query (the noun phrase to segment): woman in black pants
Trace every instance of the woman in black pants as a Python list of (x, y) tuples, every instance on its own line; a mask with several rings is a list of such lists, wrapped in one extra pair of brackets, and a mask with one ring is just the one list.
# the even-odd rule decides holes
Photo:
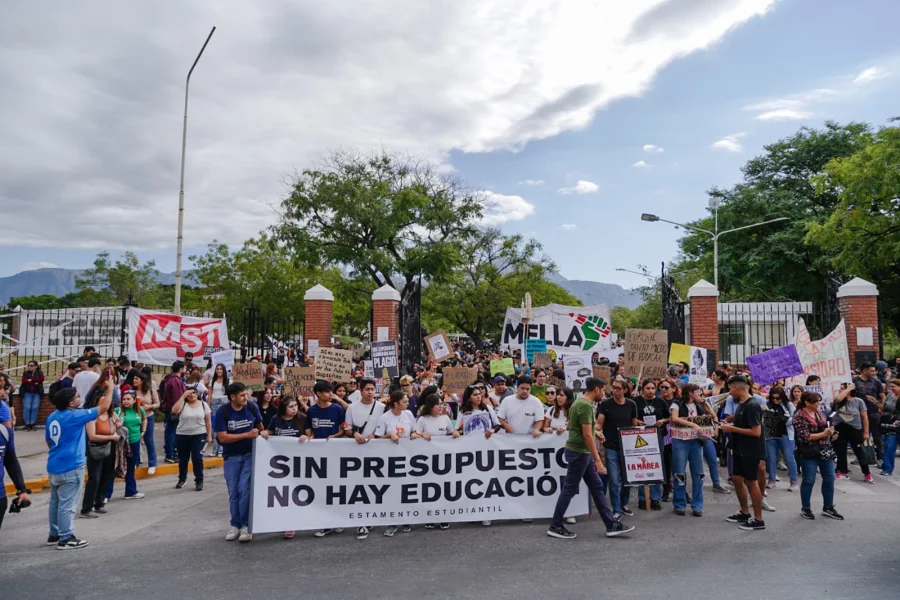
[(197, 388), (190, 385), (172, 408), (172, 413), (178, 415), (179, 419), (176, 430), (176, 437), (175, 442), (179, 457), (179, 478), (175, 489), (180, 489), (186, 484), (188, 460), (192, 462), (195, 481), (195, 489), (200, 492), (203, 488), (203, 463), (202, 452), (204, 444), (212, 444), (211, 411), (208, 404), (200, 400)]
[(858, 392), (851, 383), (849, 396), (842, 400), (834, 402), (832, 406), (834, 411), (833, 420), (838, 437), (835, 447), (837, 458), (836, 480), (849, 479), (849, 472), (847, 460), (847, 447), (849, 443), (858, 459), (859, 465), (867, 483), (875, 483), (861, 451), (861, 443), (869, 438), (869, 425), (866, 406), (862, 399), (858, 397)]
[(104, 506), (105, 493), (115, 475), (116, 450), (115, 445), (120, 438), (117, 432), (118, 421), (111, 403), (107, 412), (100, 414), (96, 420), (88, 423), (85, 427), (88, 439), (88, 446), (86, 460), (86, 470), (88, 478), (85, 485), (80, 518), (95, 518), (107, 512)]

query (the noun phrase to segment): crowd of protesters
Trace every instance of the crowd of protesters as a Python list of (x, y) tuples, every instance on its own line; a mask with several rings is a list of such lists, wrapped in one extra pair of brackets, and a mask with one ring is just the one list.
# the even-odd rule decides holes
[[(674, 515), (704, 516), (703, 482), (709, 473), (713, 493), (737, 495), (738, 511), (726, 519), (746, 530), (765, 530), (763, 511), (775, 511), (765, 498), (786, 471), (789, 492), (799, 492), (802, 518), (814, 519), (811, 494), (818, 473), (822, 480), (822, 516), (843, 521), (834, 504), (834, 480), (851, 477), (847, 448), (852, 449), (865, 482), (874, 483), (869, 467), (875, 461), (883, 476), (893, 475), (900, 419), (900, 382), (886, 363), (860, 365), (856, 377), (827, 403), (817, 391), (815, 376), (803, 386), (758, 386), (748, 372), (723, 365), (701, 383), (690, 381), (688, 364), (673, 365), (665, 378), (638, 380), (624, 376), (622, 353), (614, 363), (595, 355), (594, 364), (609, 367), (608, 379), (589, 377), (573, 393), (559, 362), (546, 369), (523, 362), (521, 355), (463, 343), (454, 345), (455, 356), (441, 365), (415, 364), (409, 373), (393, 380), (365, 378), (362, 360), (348, 382), (317, 381), (309, 398), (283, 393), (283, 367), (315, 363), (292, 346), (265, 357), (251, 357), (265, 373), (263, 389), (252, 394), (243, 383), (232, 381), (224, 365), (196, 365), (188, 352), (157, 385), (149, 367), (122, 358), (104, 360), (90, 348), (53, 383), (50, 399), (56, 410), (45, 421), (51, 496), (49, 544), (61, 549), (82, 548), (88, 544), (75, 536), (73, 520), (81, 493), (80, 518), (95, 519), (107, 513), (116, 478), (125, 479), (124, 499), (142, 499), (135, 476), (144, 444), (149, 475), (158, 467), (152, 430), (159, 414), (164, 432), (164, 461), (178, 465), (177, 489), (185, 487), (191, 465), (196, 492), (204, 490), (203, 455), (222, 457), (231, 515), (226, 540), (250, 542), (249, 516), (253, 439), (284, 435), (300, 440), (348, 437), (361, 444), (378, 437), (391, 440), (493, 434), (568, 435), (565, 454), (569, 469), (548, 534), (558, 538), (574, 538), (564, 511), (584, 480), (610, 537), (634, 530), (622, 519), (633, 516), (617, 430), (630, 427), (654, 428), (663, 454), (664, 483), (638, 488), (638, 509), (660, 510), (671, 500)], [(15, 388), (10, 377), (0, 372), (0, 440), (0, 459), (17, 487), (17, 501), (28, 501), (15, 456), (9, 399)], [(29, 393), (42, 397), (44, 378), (37, 363), (30, 363), (21, 379), (25, 431), (35, 430), (37, 409)], [(460, 393), (450, 393), (441, 383), (445, 366), (473, 366), (478, 376)], [(713, 435), (673, 440), (672, 428), (699, 429), (698, 416), (713, 424)], [(511, 355), (516, 373), (491, 375), (490, 360)], [(383, 536), (411, 530), (409, 525), (386, 527)], [(366, 539), (373, 528), (360, 525), (355, 538)], [(338, 529), (321, 529), (316, 538), (342, 532)], [(423, 527), (449, 529), (449, 523), (434, 523)], [(727, 469), (727, 483), (719, 469)]]

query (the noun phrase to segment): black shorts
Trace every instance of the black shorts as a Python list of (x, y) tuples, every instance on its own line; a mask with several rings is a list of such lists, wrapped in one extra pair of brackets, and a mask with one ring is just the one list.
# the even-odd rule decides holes
[(742, 478), (748, 481), (753, 481), (758, 479), (759, 473), (760, 458), (755, 458), (734, 454), (733, 457), (733, 474)]

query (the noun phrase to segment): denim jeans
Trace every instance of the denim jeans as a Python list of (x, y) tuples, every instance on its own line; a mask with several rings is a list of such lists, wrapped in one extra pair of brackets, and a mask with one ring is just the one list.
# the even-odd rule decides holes
[[(210, 410), (211, 408), (211, 417), (213, 420), (221, 407), (228, 402), (228, 398), (216, 398), (211, 401)], [(213, 446), (212, 448), (213, 454), (217, 455), (222, 452), (222, 446), (218, 443), (217, 436), (213, 435)]]
[(562, 527), (565, 514), (573, 497), (577, 494), (581, 482), (584, 481), (592, 498), (607, 529), (611, 529), (615, 523), (614, 517), (604, 494), (604, 488), (600, 477), (595, 468), (595, 462), (591, 454), (576, 453), (566, 449), (565, 458), (568, 464), (565, 479), (555, 509), (551, 526), (556, 527)]
[(230, 522), (232, 527), (249, 527), (250, 497), (251, 491), (252, 453), (225, 457), (223, 469), (229, 496)]
[(175, 441), (177, 422), (177, 417), (173, 422), (171, 413), (165, 413), (164, 422), (164, 450), (166, 458), (172, 458), (176, 455)]
[(703, 456), (708, 466), (713, 486), (717, 487), (721, 486), (718, 460), (716, 444), (709, 442), (702, 445)]
[(788, 470), (790, 482), (795, 484), (798, 480), (798, 475), (797, 466), (794, 455), (794, 442), (785, 435), (780, 438), (776, 438), (766, 439), (767, 452), (766, 465), (769, 481), (775, 481), (777, 473), (777, 460), (778, 450), (780, 449), (784, 457)]
[(32, 392), (26, 392), (22, 394), (23, 414), (23, 418), (26, 425), (34, 425), (37, 420), (41, 398), (40, 394)]
[(125, 497), (129, 497), (138, 493), (135, 476), (136, 467), (140, 459), (141, 445), (139, 439), (137, 442), (131, 443), (129, 445), (131, 449), (131, 455), (127, 460), (127, 469), (125, 479), (126, 486), (125, 493)]
[[(651, 501), (657, 501), (661, 500), (662, 496), (662, 484), (649, 484), (650, 498)], [(646, 502), (644, 490), (644, 485), (638, 487), (638, 496), (639, 502)]]
[(49, 474), (49, 478), (51, 490), (49, 505), (49, 518), (50, 536), (65, 540), (74, 535), (73, 522), (76, 513), (78, 500), (84, 479), (84, 465), (75, 469), (59, 474)]
[(686, 510), (686, 467), (690, 465), (691, 477), (691, 509), (696, 510), (703, 510), (703, 480), (705, 476), (703, 464), (703, 445), (713, 445), (709, 443), (701, 444), (701, 440), (685, 440), (673, 439), (673, 483), (674, 487), (673, 502), (673, 508)]
[(148, 458), (148, 467), (157, 467), (157, 456), (154, 437), (154, 429), (155, 425), (154, 414), (148, 412), (147, 417), (147, 427), (143, 439), (146, 447)]
[(622, 507), (628, 504), (630, 496), (630, 488), (623, 485), (625, 480), (621, 471), (620, 456), (620, 450), (606, 448), (606, 464), (608, 472), (610, 503), (611, 502), (614, 513), (622, 513)]
[(801, 503), (802, 508), (807, 509), (811, 509), (811, 497), (816, 478), (816, 470), (819, 469), (822, 475), (822, 480), (821, 491), (823, 499), (823, 508), (830, 508), (834, 506), (835, 461), (828, 459), (829, 460), (818, 458), (808, 459), (800, 457), (800, 461), (802, 470), (802, 482), (800, 487)]
[(882, 467), (882, 471), (889, 474), (893, 473), (894, 468), (899, 436), (895, 434), (883, 436), (884, 452)]
[(187, 474), (188, 462), (192, 463), (195, 482), (198, 483), (204, 482), (202, 450), (206, 439), (206, 433), (194, 435), (184, 435), (180, 434), (176, 435), (176, 445), (179, 455), (179, 481), (187, 481)]

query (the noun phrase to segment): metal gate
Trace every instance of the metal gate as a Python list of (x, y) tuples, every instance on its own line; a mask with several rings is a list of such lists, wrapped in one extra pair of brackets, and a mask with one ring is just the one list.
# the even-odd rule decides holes
[(400, 340), (400, 354), (401, 374), (412, 373), (414, 364), (423, 362), (424, 354), (424, 339), (421, 322), (421, 275), (405, 293), (398, 307), (399, 334)]
[(252, 305), (244, 309), (241, 322), (240, 349), (241, 362), (258, 355), (262, 361), (271, 356), (275, 361), (279, 355), (286, 354), (291, 346), (302, 348), (304, 325), (304, 320), (302, 315), (275, 316), (262, 314), (260, 309)]
[(669, 344), (674, 343), (685, 344), (685, 314), (684, 305), (675, 287), (675, 281), (671, 276), (666, 274), (665, 267), (665, 263), (663, 263), (661, 275), (661, 296), (663, 329), (667, 330)]

